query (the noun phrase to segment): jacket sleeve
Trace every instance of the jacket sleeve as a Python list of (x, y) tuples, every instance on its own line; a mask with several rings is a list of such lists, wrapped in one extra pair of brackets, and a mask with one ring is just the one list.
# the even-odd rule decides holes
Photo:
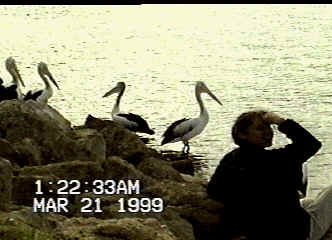
[(299, 124), (289, 118), (282, 123), (278, 127), (279, 131), (285, 134), (288, 138), (292, 140), (292, 143), (285, 146), (285, 147), (277, 150), (284, 152), (292, 156), (301, 164), (307, 160), (316, 153), (321, 147), (322, 143), (318, 140), (310, 133)]

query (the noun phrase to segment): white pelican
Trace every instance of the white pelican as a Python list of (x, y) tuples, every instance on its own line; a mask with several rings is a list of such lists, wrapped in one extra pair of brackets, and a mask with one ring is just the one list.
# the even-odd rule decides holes
[(24, 88), (25, 85), (21, 77), (17, 68), (16, 63), (13, 57), (8, 57), (5, 62), (5, 65), (8, 72), (9, 72), (12, 77), (12, 81), (9, 85), (5, 86), (2, 86), (0, 94), (1, 94), (1, 100), (5, 100), (16, 99), (22, 100), (23, 99), (23, 95), (21, 89), (21, 84)]
[(188, 119), (184, 118), (180, 120), (173, 122), (162, 135), (164, 137), (160, 145), (181, 141), (184, 143), (183, 152), (184, 153), (188, 154), (190, 149), (188, 141), (192, 138), (198, 135), (203, 131), (207, 124), (209, 120), (209, 116), (207, 110), (204, 106), (203, 102), (201, 98), (201, 93), (207, 93), (216, 101), (221, 105), (223, 104), (219, 100), (207, 87), (203, 81), (197, 81), (195, 89), (196, 98), (200, 108), (200, 114), (198, 118)]
[(308, 181), (308, 162), (304, 162), (302, 165), (302, 179), (301, 184), (299, 188), (299, 190), (303, 197), (305, 197), (307, 193)]
[(139, 132), (146, 133), (151, 135), (155, 132), (149, 127), (147, 122), (140, 116), (132, 113), (127, 114), (121, 113), (119, 107), (121, 98), (125, 90), (126, 86), (124, 82), (118, 82), (116, 86), (112, 89), (106, 93), (105, 93), (103, 97), (107, 97), (114, 93), (119, 93), (115, 104), (114, 105), (112, 112), (112, 117), (113, 121), (118, 123), (120, 124), (131, 131), (135, 132)]
[[(60, 90), (60, 89), (49, 70), (48, 69), (47, 64), (41, 61), (38, 65), (38, 72), (45, 84), (45, 88), (43, 89), (38, 89), (31, 91), (31, 90), (27, 92), (26, 97), (25, 95), (24, 100), (28, 100), (31, 99), (44, 104), (47, 104), (49, 98), (51, 98), (53, 94), (53, 92), (52, 88), (48, 79), (49, 78), (56, 87)], [(47, 77), (44, 76), (46, 75)]]

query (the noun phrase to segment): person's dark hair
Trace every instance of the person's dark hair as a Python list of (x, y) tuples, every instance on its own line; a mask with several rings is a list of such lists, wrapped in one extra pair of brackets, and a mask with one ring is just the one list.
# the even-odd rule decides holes
[(243, 113), (236, 119), (234, 124), (232, 128), (232, 137), (234, 141), (234, 143), (240, 146), (246, 143), (246, 140), (241, 138), (240, 135), (241, 134), (247, 134), (247, 133), (249, 126), (255, 122), (255, 120), (259, 118), (262, 119), (264, 114), (268, 112), (267, 111), (261, 110), (257, 110), (255, 111), (251, 111)]

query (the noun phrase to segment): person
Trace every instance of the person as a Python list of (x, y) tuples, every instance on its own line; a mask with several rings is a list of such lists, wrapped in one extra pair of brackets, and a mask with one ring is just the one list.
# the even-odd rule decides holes
[[(232, 136), (234, 141), (239, 147), (226, 154), (222, 159), (208, 183), (207, 190), (209, 195), (224, 204), (225, 222), (221, 231), (225, 235), (219, 239), (244, 239), (255, 240), (264, 239), (317, 240), (321, 238), (332, 224), (332, 185), (326, 189), (313, 201), (307, 201), (306, 206), (302, 208), (299, 196), (299, 191), (303, 185), (302, 180), (302, 164), (315, 154), (321, 147), (321, 142), (295, 121), (290, 119), (285, 119), (274, 113), (260, 110), (242, 113), (236, 120), (232, 128)], [(281, 148), (268, 150), (264, 148), (272, 146), (273, 138), (272, 124), (277, 125), (280, 132), (285, 134), (293, 142)]]

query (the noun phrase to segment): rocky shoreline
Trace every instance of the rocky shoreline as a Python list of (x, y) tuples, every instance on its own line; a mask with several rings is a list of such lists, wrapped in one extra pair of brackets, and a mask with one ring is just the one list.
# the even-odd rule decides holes
[(83, 126), (75, 127), (56, 110), (49, 106), (43, 106), (33, 101), (22, 102), (14, 100), (0, 102), (0, 239), (5, 240), (152, 240), (200, 240), (213, 239), (223, 227), (223, 205), (210, 198), (205, 191), (207, 182), (190, 176), (193, 172), (191, 157), (176, 159), (148, 147), (137, 135), (109, 120), (102, 120), (89, 115)]
[(209, 239), (216, 234), (223, 205), (209, 198), (206, 192), (206, 183), (187, 174), (193, 171), (191, 158), (176, 160), (149, 147), (135, 134), (109, 120), (102, 120), (89, 115), (83, 126), (75, 127), (56, 110), (49, 106), (44, 107), (35, 101), (22, 102), (14, 100), (0, 102), (0, 162), (2, 166), (0, 172), (0, 210), (0, 240), (25, 239), (44, 240), (51, 239), (71, 240), (78, 239), (119, 240), (132, 239), (138, 240), (143, 239), (180, 240)]

